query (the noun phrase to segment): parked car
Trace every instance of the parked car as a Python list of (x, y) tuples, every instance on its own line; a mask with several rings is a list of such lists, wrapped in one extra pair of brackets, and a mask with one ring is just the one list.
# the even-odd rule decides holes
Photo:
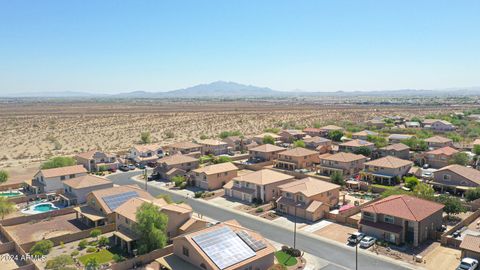
[(128, 165), (122, 165), (119, 167), (119, 171), (120, 170), (124, 172), (131, 170), (130, 169)]
[(364, 233), (356, 232), (352, 234), (351, 234), (349, 238), (348, 239), (348, 243), (351, 244), (355, 245), (359, 243), (363, 238), (364, 236), (365, 238), (365, 234)]
[(364, 248), (368, 248), (375, 244), (376, 240), (376, 238), (370, 236), (366, 236), (362, 238), (359, 245), (360, 245), (360, 247)]
[(462, 259), (460, 265), (455, 269), (460, 270), (472, 270), (477, 269), (478, 265), (478, 260), (474, 260), (476, 259), (466, 257)]
[(117, 171), (117, 168), (113, 167), (112, 167), (108, 169), (110, 170), (109, 171), (113, 173)]
[(136, 166), (136, 167), (140, 169), (144, 169), (147, 167), (145, 165), (141, 163), (137, 163)]
[(129, 170), (134, 170), (136, 168), (135, 165), (131, 164), (128, 165)]
[(148, 161), (147, 166), (151, 168), (155, 168), (156, 166), (156, 162), (149, 162)]
[(159, 180), (160, 178), (160, 174), (156, 173), (151, 174), (150, 176), (148, 176), (147, 180), (150, 181)]

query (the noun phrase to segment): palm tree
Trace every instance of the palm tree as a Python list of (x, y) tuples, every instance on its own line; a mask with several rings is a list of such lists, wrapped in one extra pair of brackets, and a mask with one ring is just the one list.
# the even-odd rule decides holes
[(3, 220), (5, 215), (7, 215), (15, 211), (15, 204), (9, 201), (8, 200), (8, 199), (4, 197), (0, 197), (0, 211), (1, 219)]

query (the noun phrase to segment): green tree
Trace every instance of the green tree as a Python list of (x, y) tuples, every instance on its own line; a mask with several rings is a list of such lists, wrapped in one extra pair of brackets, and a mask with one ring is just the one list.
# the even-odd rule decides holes
[(459, 153), (455, 153), (449, 161), (450, 164), (456, 164), (464, 166), (468, 165), (470, 161), (469, 157), (466, 153), (462, 152), (457, 152)]
[(340, 142), (342, 137), (343, 137), (344, 133), (342, 131), (338, 130), (334, 130), (330, 132), (329, 131), (328, 138), (333, 141)]
[(381, 197), (384, 198), (394, 195), (411, 195), (411, 192), (407, 191), (397, 187), (393, 188), (389, 188), (384, 191), (381, 193)]
[(97, 242), (98, 240), (98, 235), (99, 237), (102, 233), (100, 229), (93, 229), (90, 233), (90, 237), (95, 238), (96, 238)]
[(0, 170), (0, 183), (4, 183), (8, 180), (9, 176), (8, 172), (4, 170)]
[(421, 182), (415, 176), (412, 176), (408, 177), (404, 177), (405, 187), (410, 188), (408, 189), (412, 190)]
[(473, 201), (480, 198), (480, 187), (477, 187), (473, 189), (469, 189), (465, 194), (465, 197), (467, 201)]
[(372, 151), (369, 147), (363, 146), (359, 146), (361, 147), (357, 147), (354, 151), (355, 154), (359, 154), (363, 155), (367, 157), (371, 155)]
[(218, 158), (214, 158), (213, 161), (214, 164), (218, 164), (223, 163), (232, 162), (232, 159), (230, 157), (226, 156), (219, 156)]
[(71, 256), (67, 255), (60, 255), (52, 259), (47, 261), (46, 264), (45, 268), (47, 269), (58, 270), (66, 270), (75, 269), (77, 268), (72, 265), (74, 265), (74, 261)]
[(156, 197), (156, 198), (163, 199), (169, 204), (172, 204), (173, 202), (173, 200), (171, 196), (167, 194), (161, 194), (157, 196)]
[(429, 200), (433, 200), (434, 196), (434, 189), (429, 185), (421, 182), (416, 185), (415, 186), (413, 190), (413, 194), (417, 197)]
[(330, 177), (331, 182), (342, 186), (346, 183), (345, 182), (343, 175), (339, 172), (333, 172)]
[(302, 140), (297, 140), (293, 142), (294, 147), (300, 147), (305, 148), (305, 142)]
[(277, 134), (280, 132), (280, 128), (267, 128), (263, 130), (265, 131), (264, 132), (272, 133)]
[(201, 134), (199, 138), (202, 140), (208, 139), (208, 136), (204, 134), (202, 134), (202, 136)]
[(478, 145), (474, 145), (473, 149), (473, 153), (476, 155), (480, 155), (480, 145), (476, 144)]
[(30, 254), (37, 256), (47, 255), (50, 251), (54, 244), (52, 241), (48, 240), (40, 240), (34, 244), (30, 250)]
[(275, 140), (272, 136), (268, 135), (265, 135), (263, 138), (263, 144), (270, 144), (274, 145), (275, 144)]
[(444, 205), (444, 211), (448, 216), (458, 214), (462, 212), (466, 212), (466, 209), (462, 202), (459, 198), (452, 196), (443, 194), (436, 198), (437, 202), (438, 202)]
[(142, 132), (141, 135), (141, 141), (144, 145), (145, 144), (151, 143), (151, 133), (147, 131), (148, 132)]
[(172, 181), (175, 185), (175, 187), (180, 187), (182, 183), (183, 183), (187, 180), (186, 179), (184, 176), (178, 175), (177, 176), (173, 176), (171, 179)]
[(223, 139), (224, 139), (231, 136), (242, 136), (242, 133), (240, 131), (236, 130), (237, 131), (222, 131), (219, 135), (220, 138)]
[(109, 243), (109, 239), (107, 237), (103, 236), (101, 236), (98, 241), (98, 245), (102, 247), (108, 245)]
[(457, 133), (448, 133), (447, 136), (447, 138), (451, 139), (454, 142), (459, 142), (463, 140), (462, 136)]
[(4, 219), (5, 215), (7, 215), (15, 211), (16, 210), (15, 205), (15, 203), (11, 202), (5, 197), (0, 197), (0, 213), (2, 220)]
[(372, 135), (368, 135), (367, 137), (367, 141), (371, 142), (375, 144), (375, 147), (379, 148), (384, 147), (388, 145), (387, 139), (385, 137)]
[(85, 266), (87, 270), (95, 270), (99, 269), (100, 265), (96, 257), (92, 257), (88, 259)]
[(46, 169), (57, 168), (61, 167), (72, 166), (76, 164), (76, 160), (74, 158), (70, 157), (58, 156), (60, 157), (56, 157), (52, 158), (45, 162), (41, 165), (41, 169)]
[(168, 216), (162, 213), (159, 207), (151, 203), (143, 203), (137, 211), (136, 216), (137, 221), (134, 227), (135, 231), (139, 237), (138, 243), (138, 250), (140, 254), (144, 254), (157, 249), (162, 248), (166, 245), (167, 241), (167, 235), (166, 230), (168, 222)]

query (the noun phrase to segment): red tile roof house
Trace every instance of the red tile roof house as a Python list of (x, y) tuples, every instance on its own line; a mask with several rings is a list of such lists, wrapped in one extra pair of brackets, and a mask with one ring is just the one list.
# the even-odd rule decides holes
[(101, 189), (113, 187), (113, 183), (109, 180), (105, 178), (93, 175), (85, 175), (78, 177), (74, 178), (63, 181), (64, 189), (64, 193), (60, 195), (61, 200), (65, 206), (75, 205), (82, 204), (86, 203), (87, 194), (93, 191)]
[(352, 133), (352, 139), (368, 140), (368, 136), (376, 136), (380, 135), (376, 132), (371, 131), (367, 130), (363, 130), (363, 131)]
[(235, 177), (237, 177), (238, 169), (232, 162), (228, 162), (226, 163), (217, 164), (201, 167), (193, 170), (189, 173), (190, 179), (194, 185), (200, 188), (207, 190), (214, 190), (221, 189), (225, 184), (229, 182)]
[(319, 154), (329, 153), (332, 149), (332, 141), (323, 137), (315, 136), (316, 137), (312, 137), (303, 139), (303, 140), (305, 144), (305, 148), (312, 150), (316, 150)]
[(267, 161), (271, 161), (277, 158), (278, 157), (278, 153), (282, 152), (286, 150), (286, 148), (281, 147), (274, 145), (268, 144), (264, 144), (250, 149), (249, 152), (249, 159), (252, 160), (258, 160), (263, 162)]
[(290, 130), (285, 130), (281, 131), (278, 135), (282, 136), (281, 137), (282, 142), (287, 143), (291, 143), (294, 141), (298, 140), (302, 140), (307, 134), (300, 130), (296, 130), (288, 129)]
[(378, 159), (369, 161), (365, 163), (365, 169), (360, 174), (364, 180), (383, 184), (394, 185), (398, 183), (401, 179), (404, 176), (408, 173), (413, 164), (412, 161), (400, 159), (396, 157), (391, 156), (387, 156)]
[(464, 257), (472, 258), (478, 260), (480, 260), (480, 235), (472, 235), (469, 234), (465, 235), (459, 247), (461, 251), (461, 258), (466, 258)]
[(350, 153), (339, 152), (335, 154), (328, 154), (320, 155), (320, 162), (316, 169), (318, 174), (330, 176), (334, 172), (340, 172), (344, 176), (352, 176), (364, 169), (364, 164), (366, 161), (366, 156)]
[(268, 133), (264, 133), (257, 135), (254, 136), (253, 139), (256, 143), (260, 145), (265, 143), (263, 141), (266, 136), (269, 136), (273, 138), (275, 142), (275, 144), (280, 143), (282, 143), (281, 142), (280, 138), (282, 137), (274, 133), (270, 133), (266, 132)]
[(94, 171), (98, 171), (101, 166), (106, 166), (107, 169), (117, 169), (120, 164), (114, 154), (107, 153), (100, 151), (93, 150), (93, 151), (86, 152), (78, 154), (75, 157), (78, 165), (82, 165), (90, 172)]
[(305, 169), (313, 169), (315, 165), (319, 163), (319, 153), (311, 150), (300, 147), (295, 147), (297, 148), (290, 149), (279, 153), (277, 159), (274, 161), (275, 167), (288, 170)]
[(198, 144), (191, 142), (186, 141), (184, 142), (178, 142), (165, 146), (165, 149), (168, 151), (169, 155), (172, 155), (180, 153), (181, 154), (192, 156), (197, 158), (201, 156), (201, 154), (202, 146)]
[(344, 128), (334, 125), (328, 125), (320, 128), (323, 135), (321, 136), (328, 136), (329, 133), (333, 131), (344, 131)]
[(205, 155), (211, 154), (216, 156), (219, 155), (223, 155), (228, 153), (228, 144), (225, 142), (213, 139), (206, 139), (204, 140), (198, 140), (197, 143), (201, 145), (202, 145), (202, 154)]
[(428, 239), (436, 240), (436, 232), (442, 227), (442, 215), (444, 206), (438, 203), (406, 195), (393, 195), (371, 204), (361, 209), (361, 219), (359, 223), (359, 231), (371, 236), (378, 238), (376, 239), (387, 241), (398, 245), (406, 243), (417, 246)]
[(255, 200), (260, 200), (263, 202), (269, 202), (279, 197), (278, 190), (278, 186), (294, 181), (295, 181), (294, 177), (292, 176), (268, 169), (264, 169), (249, 173), (233, 178), (233, 180), (224, 185), (225, 195), (226, 197), (230, 197), (249, 202), (251, 203)]
[(303, 179), (294, 181), (289, 183), (278, 186), (278, 193), (281, 197), (276, 200), (277, 206), (276, 211), (290, 215), (299, 217), (311, 221), (316, 221), (323, 218), (325, 212), (329, 212), (330, 208), (338, 204), (339, 196), (340, 186), (332, 183), (309, 177)]
[(303, 132), (312, 137), (316, 137), (317, 136), (319, 137), (324, 136), (324, 133), (322, 129), (318, 128), (305, 128), (303, 131)]
[(222, 140), (224, 142), (228, 144), (228, 146), (229, 150), (234, 151), (243, 151), (247, 150), (247, 145), (249, 145), (254, 141), (250, 138), (248, 138), (240, 136), (230, 136)]
[(380, 157), (393, 156), (394, 156), (401, 159), (409, 160), (410, 158), (410, 147), (402, 143), (398, 143), (396, 144), (388, 145), (388, 146), (378, 149), (378, 153)]
[(34, 179), (30, 182), (32, 183), (27, 183), (32, 191), (36, 193), (53, 192), (62, 192), (64, 188), (63, 183), (65, 180), (87, 175), (88, 171), (81, 165), (76, 165), (70, 166), (50, 169), (41, 169), (34, 175)]
[(420, 165), (428, 164), (431, 168), (441, 168), (449, 165), (450, 161), (453, 156), (454, 155), (459, 152), (459, 151), (453, 148), (446, 146), (448, 147), (444, 147), (433, 150), (420, 154), (416, 157)]
[(164, 155), (163, 151), (160, 145), (158, 144), (150, 144), (146, 145), (136, 145), (132, 147), (127, 155), (127, 158), (137, 163), (145, 164), (150, 163), (155, 163), (158, 159)]
[(154, 169), (154, 173), (159, 174), (161, 178), (170, 181), (173, 177), (178, 175), (185, 176), (192, 170), (198, 168), (199, 164), (199, 160), (193, 157), (187, 155), (177, 154), (173, 154), (175, 155), (167, 156), (162, 158), (157, 161), (157, 165)]
[(453, 147), (453, 140), (440, 136), (434, 136), (424, 140), (428, 145), (428, 147), (433, 149), (440, 148), (448, 146)]
[(433, 181), (430, 183), (435, 187), (441, 189), (442, 193), (445, 190), (449, 191), (453, 191), (453, 193), (457, 193), (457, 191), (463, 192), (476, 187), (480, 186), (480, 171), (475, 169), (463, 166), (456, 164), (452, 164), (433, 172)]
[(422, 124), (424, 128), (432, 130), (436, 132), (444, 132), (455, 131), (456, 129), (456, 127), (454, 125), (447, 121), (438, 119), (425, 119), (422, 123)]
[(354, 139), (354, 140), (349, 141), (339, 144), (339, 151), (344, 152), (354, 152), (360, 148), (363, 147), (365, 147), (373, 151), (375, 147), (374, 143), (363, 140), (358, 139)]

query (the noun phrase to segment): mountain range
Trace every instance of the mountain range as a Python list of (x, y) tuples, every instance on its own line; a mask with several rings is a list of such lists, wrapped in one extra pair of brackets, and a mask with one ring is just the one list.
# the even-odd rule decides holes
[(361, 96), (382, 97), (423, 96), (429, 97), (442, 96), (467, 96), (480, 95), (480, 87), (452, 88), (436, 90), (410, 89), (370, 91), (340, 91), (330, 92), (308, 91), (280, 91), (269, 88), (223, 81), (218, 81), (207, 84), (201, 84), (186, 88), (168, 91), (158, 91), (154, 92), (144, 91), (136, 91), (113, 94), (99, 94), (77, 91), (52, 92), (36, 93), (16, 93), (4, 94), (0, 93), (0, 97), (5, 97), (9, 98), (20, 97), (26, 98), (31, 97), (58, 98), (107, 98), (130, 99), (135, 98), (139, 99), (148, 98), (174, 98), (178, 99), (185, 98), (250, 98), (273, 97), (343, 97)]

